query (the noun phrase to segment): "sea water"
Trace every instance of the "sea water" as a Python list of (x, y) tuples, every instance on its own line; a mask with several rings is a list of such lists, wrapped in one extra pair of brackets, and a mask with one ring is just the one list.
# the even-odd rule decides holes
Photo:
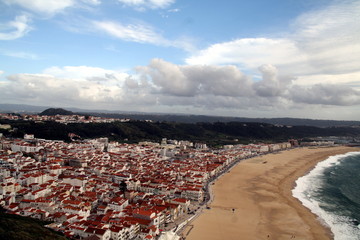
[(346, 154), (333, 156), (317, 164), (315, 168), (308, 174), (299, 178), (296, 182), (296, 186), (292, 191), (293, 196), (297, 198), (308, 208), (319, 217), (322, 222), (330, 228), (334, 235), (334, 240), (360, 240), (360, 152), (351, 152)]

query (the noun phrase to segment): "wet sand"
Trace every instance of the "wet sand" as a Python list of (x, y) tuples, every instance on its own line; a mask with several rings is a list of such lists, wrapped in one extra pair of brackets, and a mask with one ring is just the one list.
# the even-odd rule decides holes
[(310, 171), (318, 162), (324, 160), (329, 156), (354, 151), (359, 151), (359, 148), (341, 147), (333, 147), (329, 148), (299, 148), (253, 158), (241, 162), (228, 173), (219, 178), (212, 187), (214, 198), (213, 202), (209, 204), (210, 209), (204, 209), (201, 215), (188, 225), (181, 234), (188, 240), (236, 240), (240, 239), (249, 240), (274, 239), (278, 240), (287, 239), (294, 239), (319, 240), (332, 239), (332, 235), (329, 229), (321, 223), (319, 219), (293, 197), (291, 191), (295, 184), (296, 179)]

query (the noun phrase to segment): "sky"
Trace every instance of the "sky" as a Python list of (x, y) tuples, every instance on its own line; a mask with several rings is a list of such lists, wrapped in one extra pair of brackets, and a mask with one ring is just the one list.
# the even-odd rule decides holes
[(66, 0), (0, 0), (0, 103), (24, 104), (67, 108), (72, 107), (85, 109), (193, 114), (266, 118), (281, 117), (345, 120), (360, 120), (360, 0), (222, 0)]

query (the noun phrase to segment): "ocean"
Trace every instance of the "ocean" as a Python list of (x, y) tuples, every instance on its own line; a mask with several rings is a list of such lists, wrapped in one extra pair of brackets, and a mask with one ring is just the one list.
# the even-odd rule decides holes
[(330, 228), (334, 235), (334, 240), (360, 240), (360, 152), (352, 152), (345, 154), (333, 156), (317, 164), (315, 168), (305, 176), (299, 178), (296, 182), (296, 186), (292, 191), (293, 196), (297, 198), (308, 208), (321, 219), (322, 222)]

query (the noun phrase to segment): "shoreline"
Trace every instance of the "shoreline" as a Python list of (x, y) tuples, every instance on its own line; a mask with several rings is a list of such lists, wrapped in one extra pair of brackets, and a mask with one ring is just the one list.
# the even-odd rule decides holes
[(319, 217), (309, 211), (299, 200), (292, 196), (292, 191), (298, 178), (305, 175), (314, 168), (316, 164), (330, 156), (353, 151), (359, 151), (359, 148), (341, 146), (324, 148), (298, 148), (255, 157), (241, 161), (228, 172), (216, 180), (214, 185), (211, 185), (209, 191), (213, 191), (214, 199), (209, 204), (210, 209), (206, 209), (183, 229), (181, 236), (189, 240), (202, 239), (236, 239), (240, 238), (245, 239), (289, 239), (293, 238), (304, 239), (332, 239), (332, 234), (329, 228), (319, 221)]

